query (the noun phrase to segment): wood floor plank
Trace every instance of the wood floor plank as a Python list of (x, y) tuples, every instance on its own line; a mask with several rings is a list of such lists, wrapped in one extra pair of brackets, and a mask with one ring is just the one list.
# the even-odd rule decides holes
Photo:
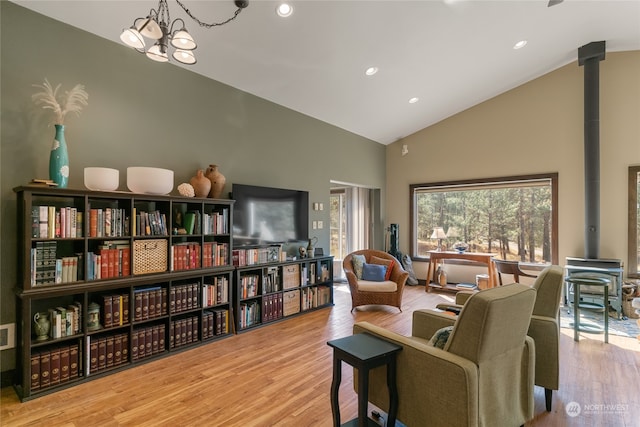
[[(423, 287), (406, 287), (402, 312), (393, 307), (369, 306), (351, 312), (348, 288), (340, 284), (335, 291), (336, 306), (290, 319), (141, 365), (21, 404), (12, 388), (1, 389), (0, 425), (5, 426), (222, 426), (257, 426), (326, 427), (332, 425), (329, 395), (332, 376), (332, 350), (325, 343), (329, 340), (350, 335), (354, 322), (366, 320), (405, 335), (410, 335), (412, 310), (432, 307), (441, 302), (451, 302), (452, 294), (426, 293)], [(526, 426), (574, 427), (591, 426), (640, 426), (640, 344), (637, 340), (610, 335), (610, 344), (603, 344), (601, 335), (583, 334), (579, 342), (573, 342), (573, 331), (563, 329), (561, 333), (561, 387), (554, 393), (552, 413), (545, 412), (543, 389), (535, 388), (535, 417)], [(344, 365), (339, 400), (343, 422), (357, 415), (357, 397), (353, 390), (351, 369)], [(568, 416), (564, 408), (571, 402), (576, 402), (584, 409), (575, 417)]]

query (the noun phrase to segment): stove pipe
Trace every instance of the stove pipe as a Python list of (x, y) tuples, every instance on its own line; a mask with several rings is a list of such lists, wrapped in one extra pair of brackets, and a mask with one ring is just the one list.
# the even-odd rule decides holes
[(578, 53), (579, 65), (584, 67), (584, 164), (585, 186), (585, 259), (599, 259), (600, 193), (600, 163), (599, 140), (600, 135), (599, 108), (599, 62), (605, 59), (605, 41), (590, 43), (579, 48)]

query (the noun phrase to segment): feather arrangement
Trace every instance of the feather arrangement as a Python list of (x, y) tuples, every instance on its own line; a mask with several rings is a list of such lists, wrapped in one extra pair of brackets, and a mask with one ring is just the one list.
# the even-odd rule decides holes
[(43, 85), (32, 85), (43, 90), (32, 95), (32, 99), (36, 105), (41, 106), (45, 109), (49, 109), (53, 111), (55, 118), (54, 123), (63, 125), (66, 114), (72, 112), (79, 116), (83, 107), (88, 105), (88, 95), (83, 85), (78, 84), (69, 91), (65, 92), (64, 96), (59, 97), (58, 93), (61, 86), (59, 83), (54, 89), (45, 77)]

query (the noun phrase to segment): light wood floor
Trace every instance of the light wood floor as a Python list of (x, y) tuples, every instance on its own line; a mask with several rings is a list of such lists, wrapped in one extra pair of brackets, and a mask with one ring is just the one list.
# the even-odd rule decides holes
[[(366, 320), (403, 334), (410, 334), (411, 312), (416, 309), (434, 307), (436, 303), (452, 298), (452, 294), (424, 293), (424, 287), (406, 287), (403, 313), (392, 307), (369, 306), (351, 314), (348, 288), (341, 284), (334, 293), (337, 305), (171, 356), (21, 404), (11, 388), (1, 389), (1, 426), (158, 426), (332, 426), (329, 395), (332, 372), (332, 353), (325, 341), (350, 335), (354, 321)], [(562, 329), (561, 334), (561, 388), (554, 395), (552, 413), (544, 411), (544, 392), (537, 387), (535, 418), (526, 426), (640, 426), (640, 343), (634, 339), (610, 336), (610, 344), (603, 344), (601, 335), (584, 335), (578, 344), (572, 340), (572, 331)], [(343, 421), (357, 415), (357, 401), (352, 389), (351, 369), (344, 367), (340, 394)], [(577, 416), (569, 418), (564, 407), (571, 402), (577, 402), (583, 411)]]

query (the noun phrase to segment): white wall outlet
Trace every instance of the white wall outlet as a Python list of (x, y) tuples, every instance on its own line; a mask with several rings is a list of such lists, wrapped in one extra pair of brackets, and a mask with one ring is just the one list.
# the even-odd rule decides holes
[(0, 325), (0, 350), (10, 349), (15, 347), (16, 343), (15, 342), (15, 322), (10, 324)]
[(314, 230), (318, 228), (318, 221), (313, 221), (312, 223), (312, 227)]
[(324, 209), (323, 204), (324, 203), (319, 203), (319, 210), (322, 211)]
[(318, 229), (322, 229), (323, 227), (323, 221), (317, 221)]

